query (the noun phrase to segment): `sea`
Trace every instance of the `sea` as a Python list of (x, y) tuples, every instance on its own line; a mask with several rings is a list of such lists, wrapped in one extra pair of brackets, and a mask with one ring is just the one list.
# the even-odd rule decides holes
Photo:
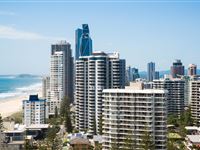
[(39, 76), (32, 75), (28, 75), (22, 74), (24, 75), (0, 75), (0, 100), (3, 99), (9, 98), (17, 96), (25, 95), (25, 94), (30, 92), (33, 91), (38, 90), (36, 89), (41, 88), (42, 82), (42, 78)]

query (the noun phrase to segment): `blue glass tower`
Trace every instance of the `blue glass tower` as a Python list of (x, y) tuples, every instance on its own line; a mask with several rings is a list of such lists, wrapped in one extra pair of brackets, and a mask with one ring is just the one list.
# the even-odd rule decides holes
[(90, 39), (89, 28), (88, 24), (83, 24), (82, 27), (82, 29), (77, 29), (75, 35), (75, 44), (76, 52), (75, 57), (76, 61), (80, 56), (88, 56), (92, 54), (92, 40), (91, 37)]

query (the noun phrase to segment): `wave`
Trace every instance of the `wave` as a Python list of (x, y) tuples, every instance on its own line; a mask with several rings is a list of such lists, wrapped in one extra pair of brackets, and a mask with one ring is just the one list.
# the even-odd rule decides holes
[(15, 79), (16, 77), (17, 76), (10, 75), (8, 76), (4, 75), (6, 76), (2, 75), (1, 74), (0, 79)]
[(0, 94), (0, 99), (2, 99), (9, 98), (17, 96), (21, 96), (33, 93), (36, 93), (41, 89), (42, 83), (34, 83), (34, 84), (27, 86), (16, 88), (13, 92), (1, 93)]

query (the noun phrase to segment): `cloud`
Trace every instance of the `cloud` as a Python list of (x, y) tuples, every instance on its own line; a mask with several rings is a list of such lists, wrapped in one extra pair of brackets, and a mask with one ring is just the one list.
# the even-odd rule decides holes
[(6, 26), (0, 25), (0, 38), (3, 39), (18, 40), (51, 40), (49, 41), (54, 40), (62, 40), (66, 38), (60, 37), (51, 37), (42, 35), (38, 33), (31, 32), (19, 30), (15, 28), (10, 26)]
[(9, 11), (0, 11), (0, 16), (15, 16), (16, 14), (16, 13)]

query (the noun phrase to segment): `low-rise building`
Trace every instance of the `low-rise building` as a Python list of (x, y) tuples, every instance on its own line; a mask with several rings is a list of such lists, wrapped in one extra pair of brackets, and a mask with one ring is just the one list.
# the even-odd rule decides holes
[(46, 103), (46, 100), (42, 99), (40, 99), (39, 100), (38, 95), (30, 95), (29, 99), (27, 100), (23, 100), (23, 122), (26, 126), (30, 126), (32, 124), (45, 124), (46, 117), (47, 119), (48, 117), (48, 111)]

